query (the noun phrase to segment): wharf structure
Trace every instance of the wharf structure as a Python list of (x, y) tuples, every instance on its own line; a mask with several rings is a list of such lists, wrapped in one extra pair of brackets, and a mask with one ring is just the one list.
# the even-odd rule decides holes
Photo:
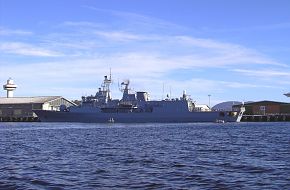
[(13, 92), (17, 87), (18, 86), (14, 84), (14, 81), (10, 78), (4, 86), (3, 84), (3, 89), (7, 91), (7, 96), (5, 97), (0, 97), (0, 122), (3, 121), (38, 121), (38, 117), (37, 116), (33, 111), (34, 109), (49, 110), (59, 110), (61, 105), (70, 106), (75, 105), (74, 103), (60, 96), (48, 96), (26, 97), (13, 97)]
[(271, 101), (263, 100), (265, 101), (252, 102), (243, 104), (235, 105), (234, 104), (233, 109), (241, 107), (242, 105), (244, 106), (246, 111), (245, 112), (243, 116), (241, 121), (248, 122), (273, 122), (286, 121), (290, 121), (290, 103), (282, 102)]

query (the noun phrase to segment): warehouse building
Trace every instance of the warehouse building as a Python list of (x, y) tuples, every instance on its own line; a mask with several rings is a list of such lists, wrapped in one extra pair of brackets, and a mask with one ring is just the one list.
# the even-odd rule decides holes
[[(247, 115), (273, 115), (286, 114), (290, 114), (290, 103), (283, 102), (269, 101), (259, 101), (257, 102), (253, 102), (244, 104), (244, 106), (246, 110), (244, 114)], [(239, 107), (242, 105), (236, 105), (232, 107)]]
[(36, 109), (49, 110), (59, 110), (61, 105), (64, 105), (68, 107), (76, 105), (76, 104), (60, 96), (50, 96), (28, 97), (13, 97), (13, 91), (18, 87), (10, 77), (2, 88), (7, 91), (7, 97), (0, 97), (0, 121), (38, 121), (37, 115), (32, 111)]
[(16, 97), (4, 98), (0, 98), (0, 120), (3, 121), (30, 121), (37, 120), (37, 116), (33, 111), (34, 109), (51, 110), (59, 110), (61, 104), (62, 105), (71, 106), (75, 105), (74, 103), (60, 96), (41, 96), (39, 97)]
[[(246, 111), (245, 111), (241, 121), (255, 121), (253, 122), (262, 121), (262, 122), (269, 121), (290, 121), (290, 103), (283, 102), (269, 101), (268, 101), (264, 100), (266, 101), (262, 101), (246, 103), (242, 106), (244, 106)], [(239, 105), (235, 105), (234, 104), (233, 109), (237, 109), (243, 105), (241, 104)]]

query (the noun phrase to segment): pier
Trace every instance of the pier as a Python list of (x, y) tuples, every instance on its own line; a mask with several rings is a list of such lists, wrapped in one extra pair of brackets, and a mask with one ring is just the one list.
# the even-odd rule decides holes
[(39, 120), (39, 118), (37, 117), (0, 117), (0, 122), (38, 122)]
[(290, 114), (271, 114), (267, 115), (243, 115), (241, 122), (289, 122), (290, 120)]

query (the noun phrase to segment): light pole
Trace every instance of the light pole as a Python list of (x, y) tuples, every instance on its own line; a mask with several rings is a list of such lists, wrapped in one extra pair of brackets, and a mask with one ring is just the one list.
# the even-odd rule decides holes
[(209, 99), (209, 109), (210, 107), (210, 99), (211, 95), (210, 94), (208, 95)]

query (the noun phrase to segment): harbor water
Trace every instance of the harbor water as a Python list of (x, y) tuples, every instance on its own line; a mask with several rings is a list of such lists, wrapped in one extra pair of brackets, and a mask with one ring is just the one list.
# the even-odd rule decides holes
[(219, 123), (157, 124), (92, 124), (70, 123), (12, 123), (1, 122), (0, 127), (0, 189), (123, 189), (286, 189), (290, 187), (290, 159), (290, 123)]

